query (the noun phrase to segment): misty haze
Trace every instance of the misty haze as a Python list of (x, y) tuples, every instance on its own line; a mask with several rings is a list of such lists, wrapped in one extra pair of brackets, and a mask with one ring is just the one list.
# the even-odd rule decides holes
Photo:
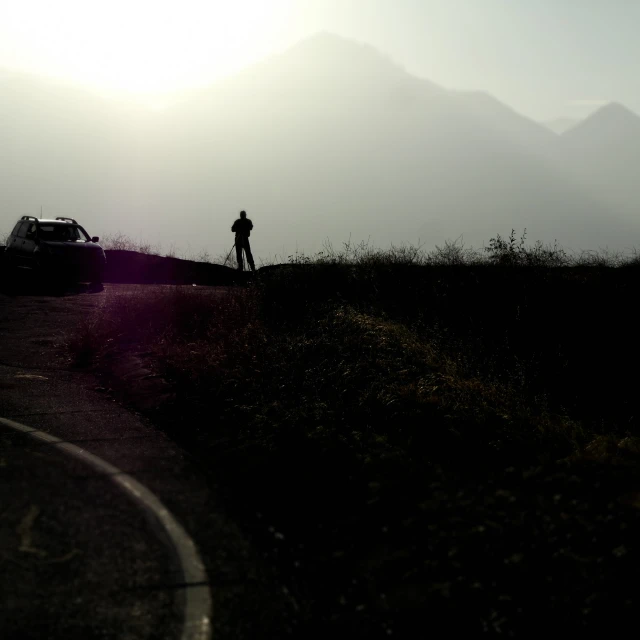
[(623, 0), (180, 0), (0, 0), (0, 638), (10, 640), (421, 640), (425, 638), (627, 638), (638, 624), (640, 559), (640, 336), (636, 311), (640, 273), (640, 87), (638, 79), (640, 4)]
[(78, 87), (24, 74), (9, 73), (0, 81), (1, 221), (7, 233), (19, 214), (39, 215), (42, 205), (45, 216), (72, 215), (101, 236), (119, 233), (190, 256), (205, 250), (215, 256), (228, 253), (230, 222), (245, 208), (256, 225), (255, 254), (263, 259), (319, 251), (327, 239), (337, 246), (350, 238), (380, 247), (409, 242), (428, 247), (461, 237), (466, 245), (481, 246), (497, 233), (527, 229), (529, 239), (558, 242), (567, 249), (631, 249), (639, 230), (636, 210), (640, 197), (640, 118), (620, 104), (608, 104), (583, 121), (541, 124), (530, 120), (486, 93), (451, 91), (405, 72), (401, 65), (367, 45), (329, 34), (320, 34), (206, 89), (195, 89), (154, 108), (94, 94)]

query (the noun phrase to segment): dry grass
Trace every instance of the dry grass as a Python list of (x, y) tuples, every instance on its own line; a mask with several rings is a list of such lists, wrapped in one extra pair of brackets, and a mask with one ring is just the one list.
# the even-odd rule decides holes
[[(337, 630), (358, 637), (413, 636), (430, 610), (429, 629), (440, 624), (471, 637), (487, 629), (520, 637), (549, 627), (565, 631), (580, 628), (588, 608), (591, 629), (606, 629), (613, 616), (621, 624), (635, 609), (622, 584), (638, 569), (630, 554), (640, 529), (634, 493), (638, 486), (636, 403), (627, 392), (635, 385), (622, 366), (640, 354), (629, 298), (635, 286), (634, 270), (595, 266), (520, 268), (522, 263), (461, 263), (455, 256), (436, 265), (422, 262), (409, 250), (377, 257), (363, 249), (353, 260), (300, 261), (265, 273), (257, 284), (216, 295), (187, 287), (149, 289), (143, 296), (112, 296), (71, 345), (80, 359), (97, 362), (122, 349), (146, 350), (174, 388), (178, 399), (155, 418), (203, 463), (234, 514), (282, 575), (299, 605), (300, 637), (311, 638)], [(627, 564), (618, 561), (623, 548)]]

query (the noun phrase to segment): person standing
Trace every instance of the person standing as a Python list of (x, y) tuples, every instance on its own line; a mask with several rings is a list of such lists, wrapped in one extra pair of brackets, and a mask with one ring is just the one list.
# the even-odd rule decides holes
[(240, 218), (235, 221), (231, 229), (235, 234), (235, 242), (238, 270), (244, 270), (242, 255), (243, 248), (244, 249), (248, 264), (253, 272), (255, 272), (255, 265), (251, 251), (249, 239), (250, 233), (253, 228), (253, 224), (251, 220), (247, 218), (246, 211), (240, 211)]

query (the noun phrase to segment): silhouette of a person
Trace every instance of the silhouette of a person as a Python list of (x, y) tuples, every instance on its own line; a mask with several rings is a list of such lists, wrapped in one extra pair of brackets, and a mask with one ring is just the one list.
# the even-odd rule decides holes
[(242, 250), (244, 249), (247, 261), (252, 271), (255, 271), (255, 265), (251, 251), (249, 239), (250, 233), (253, 228), (253, 224), (251, 220), (247, 218), (246, 211), (240, 211), (240, 218), (235, 221), (231, 229), (236, 234), (235, 238), (235, 242), (238, 270), (243, 270)]

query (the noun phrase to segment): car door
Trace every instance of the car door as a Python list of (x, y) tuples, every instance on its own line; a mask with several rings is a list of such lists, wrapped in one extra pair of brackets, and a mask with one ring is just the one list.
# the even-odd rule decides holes
[(37, 234), (37, 227), (36, 223), (32, 222), (26, 224), (26, 230), (21, 250), (22, 259), (25, 267), (32, 268), (36, 267), (35, 260), (35, 253)]
[(11, 263), (15, 266), (24, 266), (22, 260), (22, 246), (26, 236), (26, 232), (29, 222), (18, 222), (15, 226), (6, 249)]
[(5, 250), (5, 256), (8, 262), (11, 263), (14, 261), (14, 253), (16, 249), (14, 245), (16, 239), (20, 228), (22, 224), (22, 221), (17, 222), (8, 238), (7, 238)]

